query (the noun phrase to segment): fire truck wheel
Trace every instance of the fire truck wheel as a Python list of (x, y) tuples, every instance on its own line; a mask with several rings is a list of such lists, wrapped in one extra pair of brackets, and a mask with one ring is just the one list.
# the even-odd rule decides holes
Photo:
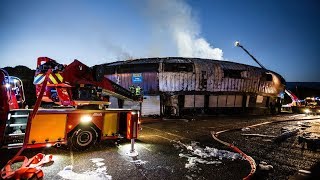
[(96, 143), (98, 135), (97, 131), (92, 127), (88, 127), (90, 128), (80, 128), (73, 133), (70, 140), (71, 142), (72, 147), (78, 150), (83, 150), (87, 149), (92, 145)]

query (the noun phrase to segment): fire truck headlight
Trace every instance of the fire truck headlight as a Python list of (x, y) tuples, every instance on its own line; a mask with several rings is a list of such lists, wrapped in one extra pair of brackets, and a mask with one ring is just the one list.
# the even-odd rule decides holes
[(304, 112), (306, 113), (310, 113), (311, 112), (310, 109), (305, 109)]
[(46, 145), (47, 148), (52, 147), (52, 144), (48, 143)]
[(80, 121), (83, 123), (87, 123), (92, 121), (92, 117), (88, 115), (85, 115), (81, 117)]
[(5, 86), (6, 88), (10, 88), (10, 84), (6, 83)]
[(137, 112), (135, 111), (131, 111), (132, 116), (133, 115), (137, 114)]

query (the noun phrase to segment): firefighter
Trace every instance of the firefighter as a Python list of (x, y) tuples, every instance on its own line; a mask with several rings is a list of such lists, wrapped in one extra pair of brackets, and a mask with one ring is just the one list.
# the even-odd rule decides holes
[(136, 92), (136, 87), (135, 89), (134, 85), (131, 85), (129, 88), (130, 92), (134, 95)]
[(140, 96), (141, 94), (142, 88), (138, 85), (135, 89), (135, 94), (136, 96)]

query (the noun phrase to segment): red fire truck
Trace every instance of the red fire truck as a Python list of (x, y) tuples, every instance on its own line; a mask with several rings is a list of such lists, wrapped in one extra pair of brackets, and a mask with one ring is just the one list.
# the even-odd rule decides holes
[[(37, 63), (37, 67), (34, 82), (36, 86), (38, 99), (33, 109), (22, 109), (22, 106), (9, 106), (10, 100), (14, 100), (12, 90), (5, 84), (10, 84), (9, 80), (13, 78), (4, 72), (0, 76), (2, 84), (1, 91), (1, 107), (0, 142), (2, 147), (7, 148), (21, 147), (23, 145), (27, 148), (31, 148), (67, 144), (78, 150), (86, 149), (100, 140), (125, 138), (129, 139), (133, 139), (137, 138), (140, 111), (128, 109), (107, 109), (109, 96), (114, 96), (121, 100), (125, 99), (138, 100), (141, 98), (135, 96), (128, 90), (114, 83), (110, 80), (104, 77), (104, 70), (99, 67), (91, 68), (76, 60), (72, 63), (68, 65), (62, 65), (51, 59), (46, 57), (39, 57)], [(15, 81), (20, 82), (19, 91), (23, 95), (18, 96), (22, 102), (24, 101), (22, 81)], [(40, 108), (41, 102), (53, 103), (49, 108)]]

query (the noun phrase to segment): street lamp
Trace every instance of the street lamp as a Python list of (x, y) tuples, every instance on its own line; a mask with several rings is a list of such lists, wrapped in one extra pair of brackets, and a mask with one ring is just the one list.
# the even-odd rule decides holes
[(259, 64), (260, 67), (266, 70), (266, 68), (260, 63), (259, 62), (256, 58), (252, 55), (241, 45), (239, 41), (235, 41), (234, 45), (237, 47), (239, 47), (245, 51), (257, 64)]

